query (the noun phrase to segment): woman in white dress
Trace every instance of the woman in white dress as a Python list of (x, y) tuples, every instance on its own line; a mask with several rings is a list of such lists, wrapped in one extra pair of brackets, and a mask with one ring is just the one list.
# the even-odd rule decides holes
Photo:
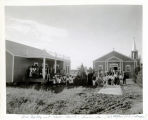
[(114, 85), (115, 77), (113, 73), (111, 76), (111, 85)]
[(31, 66), (30, 68), (29, 77), (32, 77), (33, 68)]
[(53, 82), (54, 86), (56, 83), (56, 79), (57, 78), (53, 77)]
[(119, 79), (119, 81), (122, 81), (123, 80), (123, 76), (120, 72)]

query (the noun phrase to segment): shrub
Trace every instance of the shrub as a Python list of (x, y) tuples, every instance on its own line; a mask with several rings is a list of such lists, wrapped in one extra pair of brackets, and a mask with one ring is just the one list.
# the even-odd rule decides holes
[(83, 63), (79, 69), (78, 73), (74, 81), (74, 84), (77, 85), (87, 85), (87, 77), (85, 69), (83, 65)]

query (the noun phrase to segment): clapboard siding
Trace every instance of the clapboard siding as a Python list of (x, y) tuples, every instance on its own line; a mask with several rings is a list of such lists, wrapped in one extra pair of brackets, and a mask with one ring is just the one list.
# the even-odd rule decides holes
[(6, 82), (8, 83), (13, 82), (13, 71), (12, 73), (13, 69), (12, 71), (13, 67), (13, 55), (12, 55), (8, 52), (6, 52)]

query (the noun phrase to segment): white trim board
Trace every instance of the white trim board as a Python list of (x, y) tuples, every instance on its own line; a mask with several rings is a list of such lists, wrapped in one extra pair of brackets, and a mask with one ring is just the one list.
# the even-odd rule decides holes
[(122, 63), (127, 62), (138, 62), (136, 61), (97, 61), (93, 63), (102, 62), (124, 62)]
[(13, 57), (12, 64), (12, 84), (14, 81), (14, 56), (11, 57)]
[(123, 61), (123, 60), (115, 56), (113, 56), (105, 60), (108, 61), (113, 58), (115, 58), (119, 60), (119, 61)]
[(7, 50), (5, 51), (7, 52), (13, 56), (15, 55), (11, 52), (12, 51)]

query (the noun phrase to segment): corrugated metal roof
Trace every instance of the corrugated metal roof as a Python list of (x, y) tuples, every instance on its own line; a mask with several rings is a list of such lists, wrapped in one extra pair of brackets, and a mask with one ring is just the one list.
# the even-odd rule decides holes
[(116, 51), (111, 51), (111, 52), (95, 60), (96, 61), (104, 61), (111, 57), (115, 56), (116, 57), (123, 60), (124, 61), (133, 61), (133, 59), (127, 56), (120, 53)]
[(42, 50), (37, 48), (32, 47), (22, 44), (14, 42), (7, 40), (6, 41), (6, 50), (10, 52), (15, 56), (17, 56), (29, 58), (43, 58), (43, 57), (51, 59), (55, 59), (55, 56), (49, 54), (46, 50)]

